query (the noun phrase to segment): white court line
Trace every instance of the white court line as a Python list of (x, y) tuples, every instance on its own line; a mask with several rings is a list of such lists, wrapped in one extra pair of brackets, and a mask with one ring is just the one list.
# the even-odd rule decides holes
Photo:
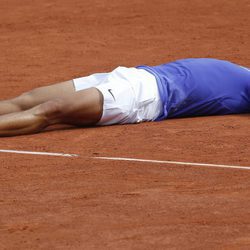
[(164, 164), (183, 165), (196, 166), (207, 167), (226, 168), (239, 169), (250, 170), (250, 167), (248, 166), (242, 166), (224, 165), (212, 164), (200, 163), (182, 162), (170, 161), (152, 160), (145, 159), (131, 158), (112, 157), (92, 157), (95, 159), (111, 160), (116, 161), (124, 161), (141, 162), (156, 163), (160, 164)]
[(44, 152), (40, 152), (26, 151), (12, 150), (8, 150), (0, 149), (0, 153), (10, 153), (21, 154), (38, 155), (54, 156), (67, 157), (77, 157), (80, 155), (74, 154), (70, 154), (58, 153)]
[[(215, 164), (199, 163), (184, 162), (170, 161), (154, 160), (144, 159), (132, 158), (112, 157), (91, 157), (89, 158), (96, 159), (108, 160), (119, 161), (125, 161), (140, 162), (144, 162), (160, 164), (184, 165), (195, 166), (207, 167), (226, 168), (237, 169), (250, 170), (250, 166), (244, 166), (224, 165)], [(39, 155), (51, 156), (68, 157), (78, 157), (81, 155), (75, 154), (56, 153), (48, 152), (40, 152), (28, 151), (12, 150), (8, 150), (0, 149), (0, 153), (13, 153), (18, 154)]]

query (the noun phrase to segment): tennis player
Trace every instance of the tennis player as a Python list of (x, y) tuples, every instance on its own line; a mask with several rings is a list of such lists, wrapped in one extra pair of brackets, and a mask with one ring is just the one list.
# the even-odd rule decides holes
[(137, 123), (147, 121), (158, 121), (168, 118), (187, 117), (209, 115), (220, 115), (244, 113), (250, 113), (250, 69), (222, 60), (203, 58), (195, 59), (184, 59), (157, 66), (119, 67), (109, 73), (99, 73), (44, 87), (38, 88), (12, 99), (0, 101), (0, 136), (12, 136), (39, 132), (51, 125), (58, 124), (68, 124), (81, 127), (86, 126), (120, 124)]

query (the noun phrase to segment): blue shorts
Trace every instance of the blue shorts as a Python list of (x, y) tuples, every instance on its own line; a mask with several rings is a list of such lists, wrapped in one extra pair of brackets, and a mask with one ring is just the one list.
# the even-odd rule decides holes
[(185, 59), (156, 66), (138, 66), (138, 68), (142, 68), (153, 74), (156, 77), (161, 99), (163, 103), (163, 112), (156, 120), (161, 120), (166, 118), (195, 116), (206, 115), (219, 115), (239, 113), (250, 113), (250, 69), (234, 64), (230, 62), (221, 60), (204, 58), (198, 58), (196, 59)]

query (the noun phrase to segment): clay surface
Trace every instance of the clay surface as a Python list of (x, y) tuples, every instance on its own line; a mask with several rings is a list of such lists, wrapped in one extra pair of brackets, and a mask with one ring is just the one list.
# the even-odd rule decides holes
[[(250, 166), (250, 115), (234, 115), (215, 117), (189, 118), (142, 124), (94, 128), (53, 130), (34, 135), (0, 139), (0, 149), (7, 149), (80, 154), (78, 158), (10, 154), (0, 153), (0, 249), (250, 249), (250, 170), (131, 162), (123, 162), (93, 159), (97, 156), (126, 157), (187, 162)], [(229, 60), (242, 65), (250, 66), (250, 4), (249, 0), (228, 1), (224, 0), (178, 0), (174, 1), (150, 0), (51, 0), (36, 1), (30, 0), (1, 0), (0, 15), (0, 99), (9, 98), (35, 87), (63, 81), (97, 72), (109, 71), (118, 66), (155, 65), (181, 58), (196, 57), (211, 57)]]

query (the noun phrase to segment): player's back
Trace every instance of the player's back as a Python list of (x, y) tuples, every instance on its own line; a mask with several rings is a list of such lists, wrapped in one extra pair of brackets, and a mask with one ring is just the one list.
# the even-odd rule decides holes
[(184, 59), (169, 63), (151, 67), (145, 66), (139, 66), (139, 68), (143, 68), (154, 74), (157, 80), (161, 98), (164, 104), (164, 113), (158, 118), (161, 119), (175, 117), (179, 117), (205, 115), (227, 114), (236, 113), (245, 113), (250, 112), (250, 73), (248, 69), (229, 62), (215, 59), (202, 58), (192, 59)]

